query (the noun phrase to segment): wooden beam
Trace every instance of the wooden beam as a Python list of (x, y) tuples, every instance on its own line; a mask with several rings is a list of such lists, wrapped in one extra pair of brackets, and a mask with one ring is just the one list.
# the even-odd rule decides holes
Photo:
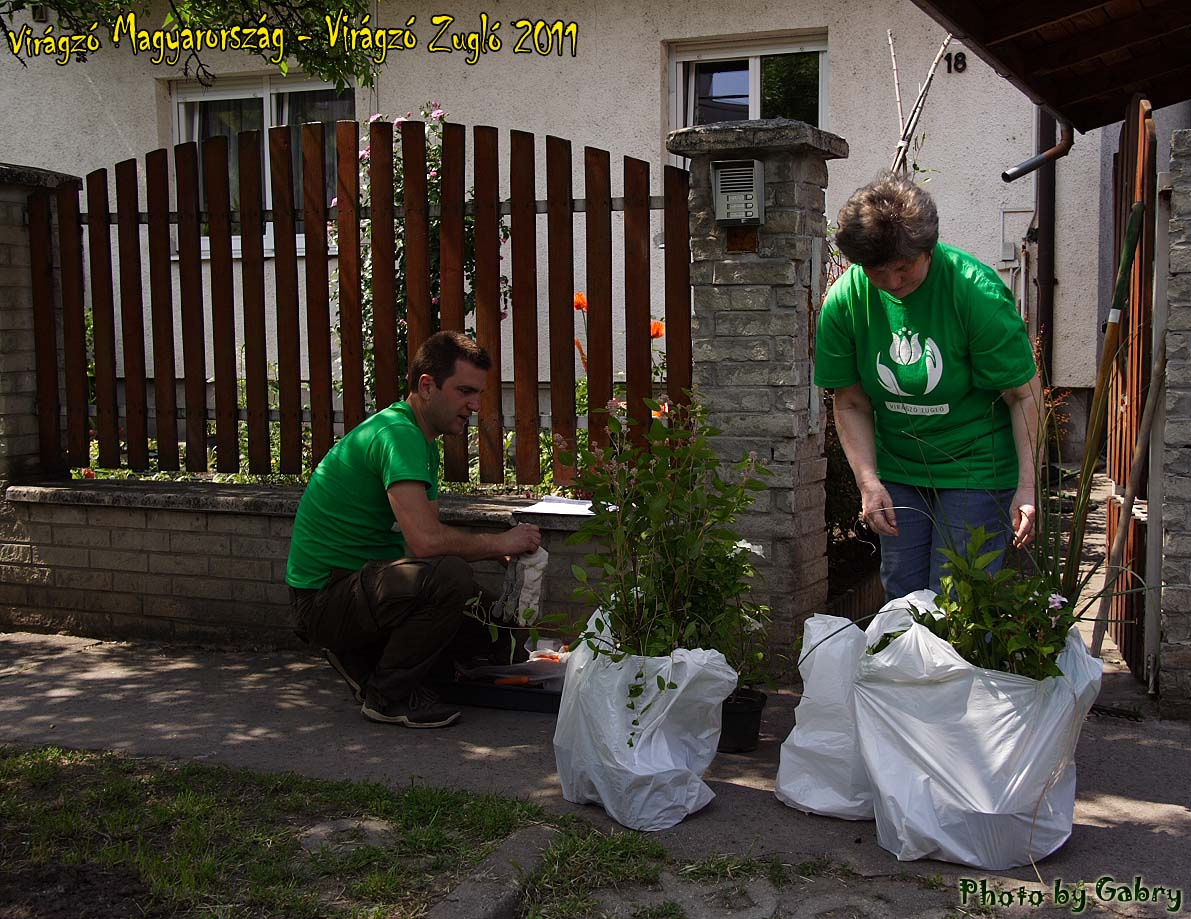
[(1124, 93), (1125, 87), (1137, 87), (1144, 91), (1161, 86), (1169, 78), (1168, 74), (1182, 69), (1188, 61), (1186, 49), (1166, 47), (1141, 57), (1132, 57), (1125, 61), (1099, 69), (1095, 74), (1084, 74), (1037, 82), (1038, 91), (1049, 101), (1060, 108), (1107, 94), (1118, 95)]
[(1129, 100), (1135, 92), (1143, 92), (1156, 109), (1185, 100), (1187, 95), (1186, 87), (1191, 85), (1191, 62), (1183, 66), (1160, 74), (1148, 75), (1132, 83), (1114, 87), (1112, 91), (1065, 106), (1063, 111), (1068, 113), (1074, 125), (1082, 131), (1089, 130), (1121, 120)]
[(1099, 57), (1104, 54), (1125, 49), (1147, 42), (1163, 39), (1191, 28), (1191, 12), (1177, 4), (1166, 2), (1160, 7), (1146, 8), (1126, 18), (1111, 21), (1103, 26), (1077, 34), (1066, 40), (1047, 43), (1041, 55), (1032, 56), (1033, 65), (1025, 73), (1029, 80), (1049, 75), (1067, 68)]
[(989, 28), (983, 42), (994, 48), (1003, 43), (1046, 26), (1054, 24), (1080, 14), (1103, 8), (1109, 4), (1108, 0), (1053, 0), (1042, 4), (1035, 0), (1020, 0), (1005, 8)]

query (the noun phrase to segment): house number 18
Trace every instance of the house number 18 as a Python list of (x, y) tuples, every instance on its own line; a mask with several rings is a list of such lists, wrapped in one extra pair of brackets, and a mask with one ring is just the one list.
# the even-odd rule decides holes
[(948, 73), (963, 73), (967, 68), (966, 54), (962, 52), (953, 53), (949, 52), (944, 55)]

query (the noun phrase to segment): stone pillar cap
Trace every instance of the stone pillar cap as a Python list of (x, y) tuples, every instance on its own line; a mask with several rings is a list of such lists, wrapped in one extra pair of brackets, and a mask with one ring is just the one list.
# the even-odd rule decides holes
[(50, 171), (31, 166), (17, 165), (0, 162), (0, 185), (13, 185), (54, 189), (64, 182), (72, 180), (79, 181), (78, 177)]
[(842, 138), (801, 121), (780, 118), (723, 122), (685, 128), (671, 132), (666, 140), (669, 153), (688, 157), (701, 154), (725, 154), (742, 155), (782, 152), (818, 152), (826, 159), (848, 158), (849, 150), (847, 142)]

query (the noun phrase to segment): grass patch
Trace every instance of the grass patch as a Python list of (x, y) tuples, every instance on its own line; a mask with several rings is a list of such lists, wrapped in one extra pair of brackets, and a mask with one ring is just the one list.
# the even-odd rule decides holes
[[(124, 757), (106, 753), (0, 747), (0, 860), (9, 883), (20, 891), (20, 879), (82, 872), (148, 915), (239, 917), (419, 916), (517, 827), (544, 819), (539, 807), (511, 799), (416, 786), (394, 790), (375, 783), (322, 781), (291, 775), (262, 775), (224, 767)], [(336, 838), (309, 854), (301, 845), (302, 833), (315, 824), (344, 818), (380, 821), (386, 832), (367, 840)]]
[(688, 864), (679, 869), (679, 875), (693, 881), (709, 881), (742, 880), (763, 876), (779, 889), (791, 881), (791, 866), (784, 863), (776, 856), (760, 859), (731, 855), (714, 855), (700, 862)]
[(687, 919), (687, 914), (678, 903), (671, 901), (666, 901), (656, 906), (639, 909), (633, 913), (631, 919)]
[(605, 834), (591, 828), (572, 826), (562, 833), (545, 855), (540, 869), (527, 885), (523, 908), (526, 919), (581, 919), (600, 915), (599, 907), (591, 893), (598, 888), (634, 884), (657, 885), (667, 854), (660, 844), (642, 835), (617, 832)]

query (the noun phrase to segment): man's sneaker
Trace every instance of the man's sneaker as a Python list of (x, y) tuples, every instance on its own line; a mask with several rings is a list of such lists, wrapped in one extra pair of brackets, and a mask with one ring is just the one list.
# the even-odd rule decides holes
[(441, 703), (436, 694), (426, 688), (418, 688), (413, 691), (407, 700), (401, 703), (395, 703), (385, 700), (374, 693), (370, 693), (360, 709), (364, 716), (376, 722), (400, 724), (412, 728), (439, 728), (449, 726), (459, 718), (460, 712)]
[(362, 674), (352, 672), (354, 668), (350, 668), (341, 658), (329, 649), (324, 649), (324, 654), (328, 662), (351, 689), (356, 702), (362, 703), (365, 697), (363, 687), (367, 677)]

